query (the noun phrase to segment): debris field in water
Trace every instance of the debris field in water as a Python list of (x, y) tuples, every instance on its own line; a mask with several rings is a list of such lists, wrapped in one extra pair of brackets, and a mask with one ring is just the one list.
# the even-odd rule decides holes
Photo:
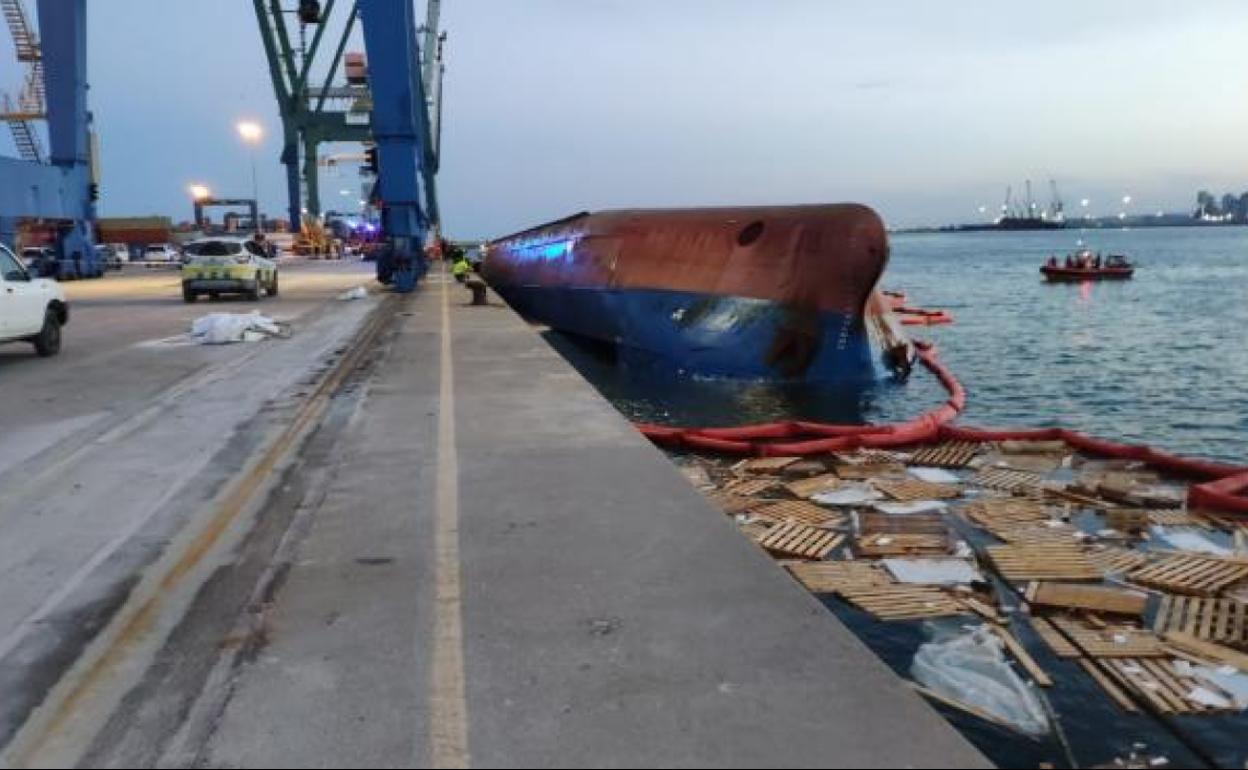
[[(782, 457), (741, 460), (695, 455), (677, 456), (685, 476), (806, 589), (858, 608), (880, 623), (949, 618), (987, 627), (1024, 676), (1041, 689), (1054, 683), (1019, 640), (1023, 627), (1058, 658), (1071, 660), (1123, 711), (1157, 716), (1234, 714), (1248, 708), (1248, 523), (1228, 515), (1185, 508), (1187, 486), (1132, 461), (1092, 459), (1057, 441), (1010, 441), (993, 443), (955, 442), (907, 451), (866, 450), (811, 458)], [(983, 710), (937, 693), (940, 702), (982, 717)]]

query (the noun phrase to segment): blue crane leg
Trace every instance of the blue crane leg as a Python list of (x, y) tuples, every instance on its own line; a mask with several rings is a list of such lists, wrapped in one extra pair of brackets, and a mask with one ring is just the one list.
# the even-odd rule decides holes
[(377, 147), (379, 171), (378, 188), (382, 206), (382, 227), (387, 246), (378, 262), (378, 276), (384, 281), (388, 279), (399, 292), (410, 292), (427, 269), (423, 248), (429, 222), (426, 205), (428, 194), (423, 185), (427, 149), (429, 145), (427, 106), (422, 79), (413, 5), (409, 0), (359, 0), (357, 4), (369, 61), (369, 78), (373, 104), (371, 122), (373, 137)]

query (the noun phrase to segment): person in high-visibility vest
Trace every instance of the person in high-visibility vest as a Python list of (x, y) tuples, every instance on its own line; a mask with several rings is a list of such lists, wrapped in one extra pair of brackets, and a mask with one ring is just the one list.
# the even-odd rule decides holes
[(462, 257), (454, 262), (452, 269), (452, 274), (457, 282), (464, 283), (467, 277), (470, 267), (466, 259)]

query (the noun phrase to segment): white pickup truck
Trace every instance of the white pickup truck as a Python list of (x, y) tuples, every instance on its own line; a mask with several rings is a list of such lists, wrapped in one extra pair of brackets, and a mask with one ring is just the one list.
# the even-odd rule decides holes
[(61, 344), (61, 327), (67, 323), (69, 309), (62, 288), (56, 281), (32, 277), (8, 248), (0, 244), (0, 343), (25, 341), (32, 343), (40, 356), (52, 356), (59, 352)]

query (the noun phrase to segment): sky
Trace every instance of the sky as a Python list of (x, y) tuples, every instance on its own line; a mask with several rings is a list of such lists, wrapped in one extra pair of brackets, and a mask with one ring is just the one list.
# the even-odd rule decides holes
[[(1248, 190), (1248, 3), (1238, 0), (1107, 0), (1042, 3), (821, 0), (443, 0), (443, 26), (448, 33), (444, 133), (439, 188), (447, 234), (458, 238), (493, 236), (581, 210), (602, 208), (858, 201), (874, 207), (896, 227), (976, 221), (1001, 206), (1008, 184), (1019, 194), (1027, 178), (1044, 204), (1054, 178), (1070, 213), (1087, 197), (1092, 215), (1190, 209), (1197, 190)], [(251, 188), (250, 156), (233, 128), (239, 118), (257, 119), (268, 131), (256, 155), (261, 204), (277, 216), (285, 212), (279, 117), (249, 0), (89, 0), (90, 100), (102, 146), (102, 215), (165, 214), (189, 220), (188, 184), (203, 183), (222, 196), (246, 196)], [(323, 174), (323, 205), (350, 211), (359, 195), (356, 174), (341, 168)], [(19, 79), (7, 35), (0, 34), (0, 88), (11, 89)], [(0, 138), (0, 154), (13, 154), (7, 135)], [(359, 152), (358, 148), (330, 146), (322, 152)]]

